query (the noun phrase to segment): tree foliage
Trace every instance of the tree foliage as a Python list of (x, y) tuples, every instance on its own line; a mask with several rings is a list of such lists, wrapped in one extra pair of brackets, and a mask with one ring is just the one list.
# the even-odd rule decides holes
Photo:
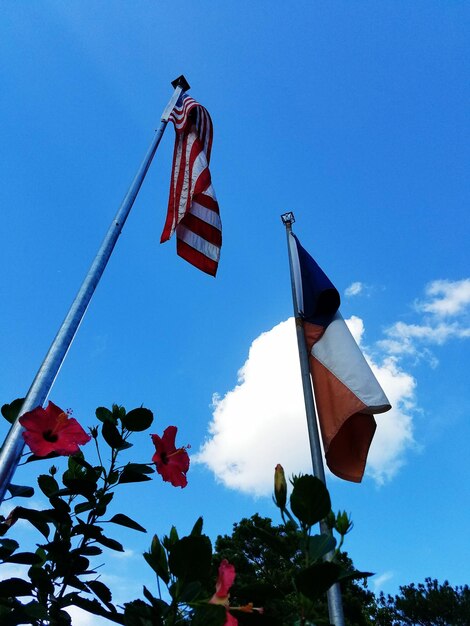
[(435, 579), (426, 578), (424, 583), (417, 584), (413, 583), (400, 587), (400, 593), (395, 596), (380, 594), (374, 614), (375, 624), (379, 626), (468, 626), (470, 622), (470, 589), (468, 585), (452, 587), (447, 580), (442, 584)]
[[(237, 604), (244, 602), (249, 592), (254, 602), (265, 607), (267, 622), (273, 626), (293, 624), (297, 621), (298, 603), (294, 579), (296, 571), (303, 566), (305, 557), (299, 547), (298, 530), (295, 524), (289, 521), (285, 524), (275, 525), (270, 518), (255, 515), (234, 524), (232, 534), (217, 537), (215, 548), (216, 559), (225, 558), (236, 565), (237, 575), (231, 596)], [(368, 588), (364, 578), (359, 582), (351, 578), (341, 583), (346, 626), (372, 626), (371, 615), (374, 606), (375, 596)], [(323, 593), (313, 601), (304, 601), (304, 612), (314, 624), (329, 624), (326, 598)], [(346, 553), (339, 552), (336, 560), (348, 571), (354, 571), (353, 563)], [(284, 546), (283, 555), (263, 539), (268, 535)]]

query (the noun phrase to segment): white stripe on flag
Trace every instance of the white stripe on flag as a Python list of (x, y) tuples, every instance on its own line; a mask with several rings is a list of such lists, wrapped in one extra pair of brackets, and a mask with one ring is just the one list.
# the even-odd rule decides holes
[[(219, 230), (222, 228), (220, 216), (214, 211), (203, 206), (198, 203), (193, 201), (191, 206), (190, 213), (195, 216)], [(205, 194), (209, 195), (206, 190)]]
[(194, 160), (193, 164), (191, 184), (191, 198), (194, 193), (194, 189), (196, 185), (200, 175), (206, 170), (208, 166), (207, 159), (205, 154), (202, 150)]
[(219, 260), (220, 248), (209, 242), (193, 232), (183, 225), (179, 224), (176, 229), (176, 233), (178, 238), (207, 257), (217, 262)]
[(372, 414), (385, 411), (390, 408), (389, 402), (374, 375), (361, 351), (340, 313), (338, 312), (318, 342), (314, 344), (311, 351), (312, 355), (330, 371), (368, 407), (361, 412)]

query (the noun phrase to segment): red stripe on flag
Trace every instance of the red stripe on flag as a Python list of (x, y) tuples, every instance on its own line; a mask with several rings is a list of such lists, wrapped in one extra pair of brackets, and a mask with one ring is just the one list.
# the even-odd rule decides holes
[(219, 215), (219, 209), (212, 185), (209, 164), (213, 136), (212, 121), (207, 110), (185, 94), (182, 100), (172, 112), (170, 119), (175, 126), (176, 133), (167, 216), (161, 238), (161, 242), (168, 240), (180, 223), (184, 229), (180, 230), (180, 236), (184, 241), (177, 237), (177, 246), (178, 254), (197, 267), (212, 275), (216, 273), (222, 239), (220, 229), (220, 219), (216, 219), (211, 225), (209, 216), (200, 208), (194, 207), (194, 213), (192, 209), (193, 201)]
[(220, 248), (222, 241), (222, 235), (220, 230), (205, 222), (190, 212), (185, 215), (181, 223), (190, 230), (210, 243)]
[(218, 262), (214, 261), (177, 238), (177, 254), (184, 259), (202, 271), (210, 275), (215, 276), (218, 268)]

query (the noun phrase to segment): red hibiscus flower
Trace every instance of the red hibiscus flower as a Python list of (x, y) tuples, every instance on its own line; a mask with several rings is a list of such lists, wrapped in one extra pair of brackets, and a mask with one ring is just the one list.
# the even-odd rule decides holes
[(40, 406), (24, 414), (19, 421), (24, 428), (23, 437), (33, 454), (40, 457), (44, 457), (53, 452), (62, 455), (72, 455), (79, 452), (79, 446), (87, 443), (91, 438), (83, 429), (77, 421), (50, 401), (45, 409)]
[[(236, 574), (234, 566), (225, 559), (223, 559), (220, 564), (218, 572), (218, 576), (216, 584), (216, 591), (208, 603), (215, 604), (219, 604), (229, 607), (229, 589), (233, 584)], [(226, 607), (226, 620), (224, 626), (238, 626), (238, 620), (230, 614)]]
[(260, 614), (264, 612), (263, 608), (254, 608), (252, 602), (243, 606), (229, 607), (229, 598), (230, 596), (229, 591), (235, 579), (236, 574), (234, 566), (225, 559), (223, 559), (220, 564), (218, 572), (218, 576), (216, 584), (216, 592), (208, 602), (212, 604), (219, 604), (225, 606), (226, 610), (226, 616), (224, 626), (238, 626), (238, 620), (229, 612), (229, 608), (233, 610), (252, 613), (254, 610)]
[(170, 426), (164, 430), (163, 438), (155, 434), (151, 435), (156, 451), (151, 460), (156, 464), (156, 471), (162, 476), (163, 480), (169, 482), (174, 486), (185, 487), (187, 484), (186, 472), (188, 471), (190, 463), (189, 457), (185, 447), (175, 448), (175, 439), (178, 427)]

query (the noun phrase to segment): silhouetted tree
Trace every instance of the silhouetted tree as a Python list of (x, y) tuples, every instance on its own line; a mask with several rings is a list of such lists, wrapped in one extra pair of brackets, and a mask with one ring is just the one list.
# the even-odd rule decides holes
[(447, 580), (442, 584), (430, 578), (426, 578), (424, 583), (404, 585), (400, 587), (400, 594), (393, 596), (381, 593), (377, 600), (376, 608), (373, 612), (374, 623), (378, 626), (470, 626), (470, 589), (467, 585), (452, 587)]
[[(232, 535), (218, 536), (215, 546), (215, 560), (225, 558), (235, 565), (237, 576), (231, 594), (231, 600), (235, 604), (243, 604), (249, 597), (256, 605), (265, 607), (266, 621), (271, 626), (285, 626), (296, 623), (298, 612), (297, 597), (293, 583), (294, 570), (301, 565), (302, 554), (298, 549), (298, 542), (295, 535), (297, 531), (295, 525), (289, 522), (278, 526), (273, 524), (272, 520), (255, 514), (250, 518), (245, 518), (234, 524)], [(346, 626), (370, 626), (374, 624), (370, 616), (375, 606), (375, 595), (368, 590), (365, 581), (361, 584), (354, 580), (341, 583)], [(308, 602), (304, 608), (311, 622), (320, 625), (329, 624), (326, 596), (314, 602)], [(281, 556), (266, 543), (265, 538), (267, 533), (276, 538), (282, 538), (286, 547), (286, 554)], [(353, 563), (346, 553), (341, 553), (338, 560), (349, 569), (353, 569)], [(267, 532), (260, 534), (260, 529)]]

